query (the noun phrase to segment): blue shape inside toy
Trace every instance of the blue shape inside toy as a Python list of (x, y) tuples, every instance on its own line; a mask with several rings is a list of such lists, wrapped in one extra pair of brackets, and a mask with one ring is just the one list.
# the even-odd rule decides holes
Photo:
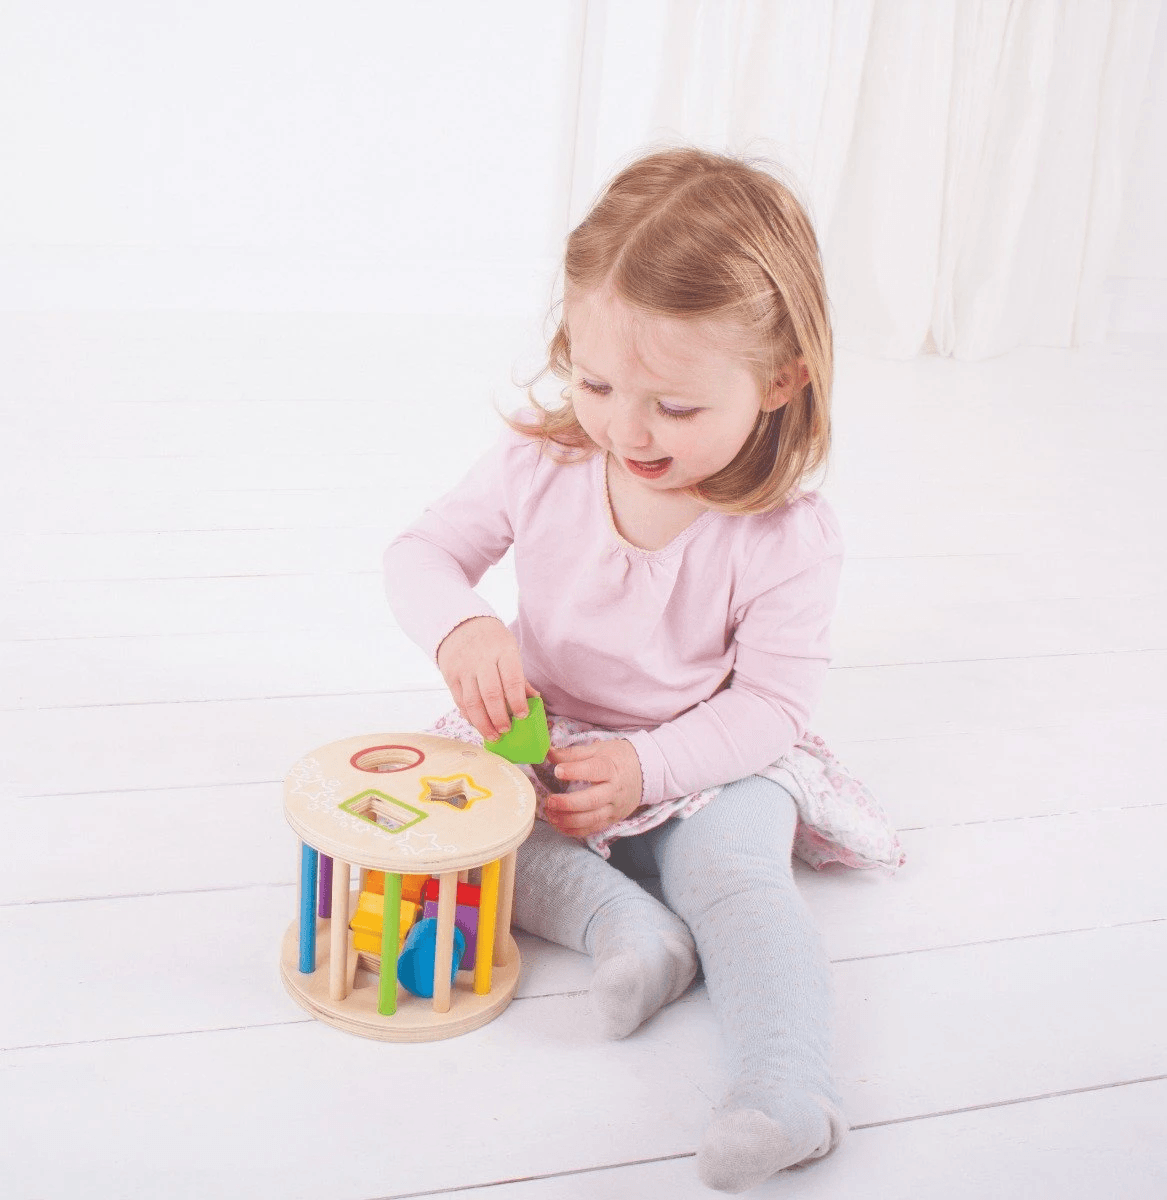
[[(436, 951), (437, 918), (422, 918), (414, 924), (407, 936), (398, 961), (398, 978), (401, 985), (414, 995), (426, 998), (432, 998)], [(466, 940), (462, 931), (455, 926), (450, 980), (452, 984), (466, 949)]]

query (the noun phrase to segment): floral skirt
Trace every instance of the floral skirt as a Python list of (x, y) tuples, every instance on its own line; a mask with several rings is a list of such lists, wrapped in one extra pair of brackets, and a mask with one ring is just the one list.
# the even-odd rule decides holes
[[(863, 783), (850, 774), (818, 736), (808, 733), (786, 756), (757, 773), (782, 785), (793, 797), (799, 813), (792, 854), (816, 869), (833, 862), (860, 869), (882, 867), (894, 872), (906, 861), (897, 834), (882, 806)], [(639, 808), (622, 820), (585, 840), (592, 850), (607, 859), (610, 845), (617, 838), (636, 836), (674, 817), (687, 818), (712, 801), (724, 785), (716, 785), (688, 795)], [(626, 736), (621, 732), (601, 729), (573, 719), (551, 716), (549, 722), (552, 747), (560, 748)], [(481, 746), (482, 737), (455, 709), (438, 720), (428, 732)], [(548, 763), (522, 767), (534, 785), (540, 819), (548, 793), (564, 790)], [(569, 784), (567, 790), (585, 785)]]

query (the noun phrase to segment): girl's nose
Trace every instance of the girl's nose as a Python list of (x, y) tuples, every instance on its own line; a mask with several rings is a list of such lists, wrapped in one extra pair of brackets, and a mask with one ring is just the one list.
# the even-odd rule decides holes
[(648, 445), (650, 437), (647, 425), (639, 406), (635, 401), (622, 400), (616, 406), (611, 422), (610, 435), (613, 441), (620, 447), (630, 449)]

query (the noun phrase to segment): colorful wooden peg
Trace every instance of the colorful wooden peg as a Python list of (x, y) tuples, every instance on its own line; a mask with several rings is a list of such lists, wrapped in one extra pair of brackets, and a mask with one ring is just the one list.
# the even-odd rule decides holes
[(393, 1015), (396, 1011), (398, 980), (397, 964), (398, 932), (400, 922), (401, 876), (387, 871), (385, 876), (383, 918), (381, 941), (381, 960), (379, 976), (378, 1011), (380, 1015)]
[(301, 867), (299, 954), (299, 971), (305, 974), (312, 973), (315, 969), (316, 935), (316, 904), (318, 851), (304, 842), (302, 846)]
[(496, 861), (483, 865), (476, 962), (474, 976), (474, 991), (480, 995), (489, 994), (491, 987), (495, 931), (499, 895), (500, 861)]
[(318, 916), (327, 919), (331, 917), (331, 901), (333, 870), (333, 858), (323, 854), (319, 855), (319, 887)]

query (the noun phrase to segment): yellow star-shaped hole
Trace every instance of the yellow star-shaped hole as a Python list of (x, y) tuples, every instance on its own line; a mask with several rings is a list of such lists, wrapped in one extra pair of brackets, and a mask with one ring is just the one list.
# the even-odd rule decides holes
[(476, 801), (492, 796), (491, 791), (480, 786), (468, 774), (460, 774), (447, 777), (425, 776), (420, 781), (422, 789), (420, 797), (422, 801), (444, 803), (460, 811), (468, 810)]

